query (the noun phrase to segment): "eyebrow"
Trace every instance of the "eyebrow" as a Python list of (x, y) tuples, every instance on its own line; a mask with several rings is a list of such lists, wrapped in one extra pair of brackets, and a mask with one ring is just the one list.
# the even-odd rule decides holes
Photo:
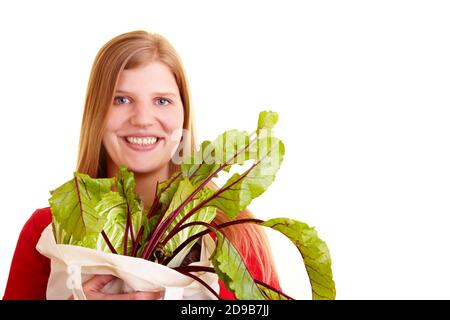
[[(170, 92), (155, 92), (154, 95), (161, 96), (171, 96), (175, 98), (178, 96), (174, 93)], [(125, 90), (118, 89), (117, 91), (116, 89), (116, 93), (122, 93), (131, 95), (134, 94)]]

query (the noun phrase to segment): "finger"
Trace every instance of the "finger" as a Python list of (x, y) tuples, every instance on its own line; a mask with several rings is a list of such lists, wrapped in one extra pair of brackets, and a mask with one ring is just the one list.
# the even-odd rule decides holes
[(107, 284), (111, 281), (116, 278), (115, 276), (111, 275), (97, 275), (92, 278), (84, 283), (83, 286), (83, 290), (86, 291), (99, 291)]
[(136, 291), (138, 292), (134, 292), (122, 294), (103, 294), (103, 299), (108, 300), (156, 300), (162, 298), (163, 294), (164, 293), (160, 291), (158, 292), (150, 292)]

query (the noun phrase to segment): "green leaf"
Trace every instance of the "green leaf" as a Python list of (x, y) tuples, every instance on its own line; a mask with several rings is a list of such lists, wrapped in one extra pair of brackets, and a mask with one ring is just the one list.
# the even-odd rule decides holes
[(87, 175), (79, 173), (74, 173), (74, 178), (51, 192), (50, 204), (53, 218), (53, 229), (57, 243), (73, 244), (81, 242), (87, 236), (91, 238), (88, 242), (92, 244), (92, 237), (101, 232), (106, 220), (96, 212), (95, 207), (105, 194), (109, 193), (114, 183), (114, 179), (92, 179)]
[[(171, 256), (173, 251), (181, 244), (191, 236), (206, 229), (205, 227), (196, 225), (183, 229), (175, 234), (166, 244), (164, 248), (165, 256)], [(213, 193), (213, 191), (206, 188), (203, 188), (192, 201), (190, 201), (176, 217), (166, 232), (163, 238), (167, 237), (170, 232), (175, 226), (188, 212)], [(178, 190), (177, 190), (167, 211), (169, 213), (176, 209), (194, 190), (194, 188), (188, 179), (184, 178), (179, 184)], [(211, 207), (205, 207), (199, 210), (184, 222), (184, 224), (194, 221), (200, 221), (210, 223), (214, 218), (216, 213), (216, 209)], [(185, 257), (190, 251), (195, 242), (192, 242), (174, 257), (168, 265), (170, 267), (175, 267), (179, 266)]]
[(258, 133), (262, 130), (264, 129), (268, 131), (272, 130), (278, 121), (278, 115), (276, 112), (268, 111), (263, 111), (259, 113), (258, 124)]
[[(116, 193), (114, 194), (110, 194), (105, 197), (104, 210), (100, 205), (98, 208), (101, 213), (106, 213), (107, 219), (103, 230), (117, 253), (124, 253), (124, 244), (125, 230), (127, 222), (127, 205), (125, 199)], [(136, 237), (140, 227), (144, 225), (144, 231), (147, 223), (147, 219), (143, 219), (141, 213), (132, 214), (132, 223), (134, 235)], [(103, 238), (99, 236), (98, 241), (97, 249), (107, 252), (111, 252)], [(131, 234), (129, 232), (127, 240), (127, 255), (131, 255), (133, 244)]]
[(241, 165), (247, 160), (249, 160), (248, 153), (246, 152), (242, 152), (242, 150), (247, 150), (251, 140), (251, 136), (246, 131), (230, 130), (218, 136), (212, 143), (213, 156), (216, 163), (222, 164), (226, 163), (231, 164), (224, 169), (227, 173), (232, 164), (237, 164)]
[(164, 214), (167, 210), (172, 200), (175, 193), (178, 189), (179, 183), (183, 180), (183, 176), (179, 172), (175, 172), (168, 180), (162, 182), (158, 182), (157, 187), (157, 198), (161, 204), (161, 208), (159, 209), (158, 214)]
[(232, 244), (218, 231), (216, 241), (216, 248), (211, 256), (211, 260), (214, 266), (216, 272), (228, 290), (234, 293), (237, 299), (242, 300), (264, 300), (264, 296), (260, 289), (247, 269), (244, 262), (239, 254)]
[(313, 300), (334, 300), (336, 295), (335, 286), (332, 274), (330, 253), (326, 244), (318, 237), (317, 232), (306, 224), (295, 220), (284, 218), (275, 218), (260, 224), (263, 226), (269, 227), (282, 233), (290, 239), (294, 243), (301, 254), (310, 280), (312, 291)]
[[(194, 155), (186, 157), (181, 165), (181, 169), (184, 177), (188, 177), (193, 185), (196, 186), (200, 185), (205, 179), (216, 171), (221, 165), (226, 164), (222, 169), (223, 171), (228, 172), (233, 164), (237, 164), (242, 165), (245, 161), (249, 159), (249, 154), (246, 150), (250, 142), (250, 136), (246, 131), (240, 132), (234, 129), (221, 134), (213, 141), (204, 141)], [(216, 173), (213, 177), (217, 177)], [(243, 150), (242, 153), (238, 151)]]
[[(106, 234), (109, 240), (116, 251), (120, 253), (124, 252), (125, 231), (127, 226), (128, 214), (130, 217), (132, 232), (129, 229), (127, 239), (127, 255), (131, 254), (133, 246), (133, 239), (132, 235), (136, 237), (140, 227), (147, 224), (146, 218), (141, 201), (135, 191), (135, 185), (134, 174), (127, 170), (126, 166), (121, 166), (116, 174), (117, 188), (118, 192), (111, 192), (105, 195), (95, 208), (98, 213), (106, 219), (103, 230)], [(109, 252), (110, 250), (103, 237), (99, 237), (97, 246), (99, 250)]]
[[(125, 229), (127, 218), (127, 206), (126, 199), (121, 196), (119, 192), (111, 192), (103, 197), (103, 198), (96, 207), (97, 212), (106, 220), (103, 230), (114, 248), (118, 253), (123, 253), (124, 243)], [(99, 236), (98, 241), (97, 249), (107, 252), (111, 252), (103, 238)]]
[(259, 283), (257, 283), (258, 288), (259, 288), (266, 300), (289, 300), (287, 297), (282, 294), (278, 293), (280, 292), (275, 291), (268, 287)]
[(141, 238), (139, 242), (140, 243), (140, 247), (137, 252), (137, 257), (141, 257), (146, 246), (148, 242), (151, 232), (153, 231), (157, 224), (159, 220), (159, 214), (143, 220), (143, 232)]
[[(125, 166), (121, 166), (118, 171), (117, 176), (118, 190), (120, 194), (126, 201), (126, 205), (124, 215), (125, 220), (124, 223), (123, 230), (127, 229), (126, 228), (127, 218), (128, 213), (131, 217), (131, 225), (133, 233), (129, 232), (127, 239), (128, 246), (127, 249), (127, 254), (130, 254), (130, 248), (132, 248), (132, 234), (135, 238), (141, 226), (144, 226), (144, 229), (146, 232), (149, 225), (146, 220), (146, 215), (144, 211), (144, 205), (135, 191), (135, 184), (134, 173), (129, 171)], [(123, 244), (121, 249), (123, 250)], [(123, 252), (122, 250), (117, 252)]]
[(166, 212), (166, 216), (171, 212), (177, 208), (194, 190), (194, 188), (190, 182), (188, 178), (181, 178), (183, 179), (179, 182), (178, 187), (172, 198), (171, 202)]
[(192, 185), (197, 186), (203, 182), (209, 175), (219, 168), (220, 163), (216, 163), (214, 158), (215, 156), (214, 145), (209, 141), (204, 141), (200, 146), (199, 150), (195, 152), (193, 156), (186, 157), (186, 158), (181, 165), (181, 168), (183, 176), (189, 178)]
[(141, 201), (135, 191), (135, 181), (133, 172), (128, 171), (125, 166), (121, 166), (117, 174), (117, 185), (120, 195), (126, 199), (127, 206), (129, 210), (131, 215), (137, 214), (141, 214), (143, 210)]
[(257, 141), (259, 142), (250, 149), (256, 155), (256, 159), (253, 164), (248, 170), (241, 174), (236, 173), (212, 196), (210, 201), (205, 204), (208, 206), (213, 206), (225, 212), (230, 218), (234, 218), (238, 213), (247, 208), (251, 201), (265, 192), (274, 180), (277, 172), (283, 160), (284, 154), (284, 145), (281, 140), (271, 136), (267, 136)]

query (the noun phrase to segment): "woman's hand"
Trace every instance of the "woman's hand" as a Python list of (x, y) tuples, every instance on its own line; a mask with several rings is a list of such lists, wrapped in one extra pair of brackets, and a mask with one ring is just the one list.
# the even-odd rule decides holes
[[(162, 298), (162, 292), (145, 292), (141, 291), (119, 294), (113, 294), (105, 293), (101, 292), (102, 288), (106, 286), (112, 280), (116, 279), (116, 277), (112, 275), (97, 275), (87, 281), (82, 285), (84, 293), (88, 301), (89, 300), (156, 300)], [(73, 300), (73, 297), (69, 298)]]

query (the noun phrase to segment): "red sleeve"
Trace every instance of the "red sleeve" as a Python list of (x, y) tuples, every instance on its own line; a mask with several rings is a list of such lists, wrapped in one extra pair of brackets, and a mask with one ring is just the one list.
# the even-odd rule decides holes
[(35, 248), (43, 230), (51, 223), (51, 213), (50, 208), (37, 209), (25, 224), (20, 234), (13, 257), (7, 284), (3, 299), (6, 300), (45, 300), (47, 284), (50, 272), (50, 260), (38, 252)]

